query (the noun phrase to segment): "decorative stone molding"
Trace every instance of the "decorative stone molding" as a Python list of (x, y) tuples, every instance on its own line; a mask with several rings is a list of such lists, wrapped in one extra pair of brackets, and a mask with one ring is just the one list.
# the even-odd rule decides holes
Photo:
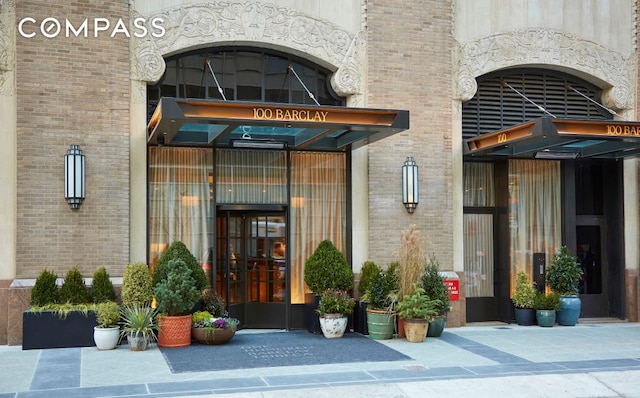
[(507, 67), (529, 65), (552, 65), (564, 68), (570, 68), (594, 76), (610, 85), (604, 96), (605, 105), (618, 110), (630, 109), (634, 106), (635, 68), (635, 61), (631, 55), (625, 56), (597, 43), (585, 40), (573, 34), (540, 28), (529, 28), (500, 33), (461, 45), (456, 76), (457, 80), (454, 84), (459, 99), (467, 99), (472, 85), (467, 82), (470, 76), (477, 77), (489, 72)]
[(318, 19), (294, 9), (279, 7), (274, 4), (251, 1), (228, 2), (215, 0), (207, 3), (196, 3), (168, 9), (146, 16), (147, 20), (159, 17), (164, 19), (165, 35), (159, 38), (148, 37), (144, 39), (132, 38), (132, 78), (153, 83), (161, 78), (166, 66), (162, 57), (188, 50), (217, 45), (251, 45), (280, 49), (287, 52), (313, 58), (317, 62), (335, 71), (331, 80), (334, 90), (342, 96), (352, 95), (362, 91), (362, 78), (364, 71), (365, 47), (361, 40), (331, 22)]
[(11, 95), (15, 93), (15, 81), (14, 77), (15, 69), (15, 0), (5, 0), (0, 2), (0, 95)]

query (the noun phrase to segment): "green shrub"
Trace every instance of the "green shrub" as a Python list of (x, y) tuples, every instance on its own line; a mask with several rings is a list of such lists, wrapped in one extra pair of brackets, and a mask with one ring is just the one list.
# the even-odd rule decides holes
[(393, 310), (397, 296), (397, 292), (399, 287), (399, 279), (397, 274), (398, 264), (397, 262), (392, 262), (386, 271), (382, 270), (372, 278), (370, 287), (366, 294), (369, 301), (368, 308), (379, 310)]
[(62, 303), (79, 304), (91, 303), (91, 298), (83, 278), (79, 270), (75, 267), (71, 268), (65, 276), (64, 281), (60, 290), (60, 300)]
[(201, 297), (201, 293), (196, 287), (196, 283), (194, 279), (191, 275), (191, 271), (184, 261), (177, 259), (173, 259), (167, 263), (169, 270), (165, 278), (161, 280), (154, 288), (158, 311), (169, 316), (178, 316), (187, 314), (190, 312)]
[(546, 279), (547, 283), (551, 290), (557, 292), (561, 295), (574, 295), (578, 293), (579, 284), (582, 278), (583, 272), (575, 256), (571, 253), (567, 247), (562, 245), (554, 256), (552, 263), (547, 270)]
[(112, 327), (117, 326), (118, 322), (120, 318), (120, 310), (118, 305), (113, 301), (105, 301), (98, 303), (95, 307), (96, 317), (99, 327), (104, 328)]
[(344, 291), (329, 289), (322, 293), (316, 312), (321, 316), (328, 314), (338, 314), (347, 315), (351, 314), (355, 305), (354, 299), (349, 296), (349, 294)]
[(31, 297), (30, 302), (31, 306), (46, 306), (46, 305), (59, 303), (60, 298), (59, 294), (59, 290), (56, 283), (58, 277), (52, 272), (45, 269), (39, 275), (31, 292)]
[(91, 288), (91, 295), (93, 303), (100, 303), (108, 301), (115, 301), (116, 295), (114, 287), (109, 275), (104, 267), (102, 267), (96, 271), (93, 276), (93, 280)]
[(206, 289), (202, 295), (202, 303), (201, 310), (210, 313), (214, 317), (221, 317), (226, 316), (225, 304), (221, 296), (217, 295), (212, 289)]
[(190, 269), (192, 278), (196, 281), (196, 289), (200, 292), (204, 291), (209, 286), (209, 282), (204, 271), (198, 261), (183, 243), (179, 241), (174, 241), (164, 253), (159, 258), (154, 270), (152, 278), (154, 289), (164, 278), (165, 280), (169, 270), (169, 262), (174, 259), (182, 260), (188, 267)]
[(374, 276), (382, 270), (375, 262), (371, 261), (365, 261), (363, 264), (360, 275), (360, 280), (358, 284), (358, 291), (361, 298), (363, 297), (371, 285), (371, 281)]
[(529, 309), (534, 308), (534, 301), (536, 294), (536, 290), (533, 284), (529, 280), (529, 275), (524, 272), (518, 272), (516, 280), (516, 284), (512, 298), (511, 298), (513, 303), (516, 308)]
[(345, 291), (352, 290), (354, 283), (354, 274), (344, 255), (336, 248), (330, 240), (324, 240), (319, 245), (311, 256), (305, 261), (304, 280), (311, 292), (315, 294), (320, 294), (328, 289), (333, 289)]
[(122, 303), (124, 307), (132, 307), (137, 306), (139, 307), (150, 306), (153, 299), (153, 290), (151, 277), (147, 264), (140, 262), (127, 265), (124, 273), (121, 293)]
[(413, 290), (414, 294), (404, 295), (396, 307), (399, 315), (406, 319), (425, 319), (431, 321), (435, 316), (439, 315), (439, 304), (438, 300), (432, 300), (427, 295), (424, 289), (417, 284), (415, 284)]
[(447, 288), (445, 284), (445, 277), (440, 274), (440, 267), (437, 258), (432, 253), (424, 270), (421, 280), (422, 287), (429, 298), (437, 301), (437, 306), (438, 314), (442, 315), (448, 311), (450, 306), (450, 296)]
[(534, 308), (537, 310), (549, 310), (558, 311), (561, 309), (561, 305), (560, 296), (557, 292), (553, 292), (546, 294), (543, 292), (538, 292), (534, 299)]

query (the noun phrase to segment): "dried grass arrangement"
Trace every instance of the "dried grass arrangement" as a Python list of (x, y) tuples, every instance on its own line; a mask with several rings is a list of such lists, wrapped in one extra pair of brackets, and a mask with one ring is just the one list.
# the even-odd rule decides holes
[(414, 294), (414, 286), (420, 283), (427, 262), (426, 249), (427, 241), (422, 238), (416, 225), (412, 225), (401, 233), (401, 243), (398, 251), (399, 275), (399, 283), (400, 281), (398, 301), (404, 296)]

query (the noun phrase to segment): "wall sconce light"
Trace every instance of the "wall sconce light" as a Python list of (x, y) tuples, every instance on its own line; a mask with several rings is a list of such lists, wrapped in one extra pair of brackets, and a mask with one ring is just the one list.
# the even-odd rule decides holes
[(78, 209), (85, 198), (85, 157), (79, 147), (79, 145), (72, 145), (65, 156), (65, 198), (72, 209)]
[(413, 158), (408, 156), (402, 167), (403, 202), (408, 212), (413, 213), (416, 208), (419, 201), (418, 186), (418, 167)]

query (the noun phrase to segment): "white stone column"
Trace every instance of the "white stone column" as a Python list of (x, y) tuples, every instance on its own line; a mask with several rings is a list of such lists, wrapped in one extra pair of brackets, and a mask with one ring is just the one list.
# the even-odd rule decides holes
[(16, 50), (15, 35), (15, 3), (9, 2), (0, 7), (0, 116), (2, 135), (2, 145), (0, 145), (0, 159), (2, 159), (3, 170), (0, 174), (0, 216), (0, 275), (0, 280), (10, 280), (16, 278), (16, 245), (17, 223), (17, 102), (15, 76), (15, 54)]
[(146, 121), (146, 81), (131, 80), (130, 125), (130, 152), (129, 156), (130, 168), (130, 250), (130, 262), (146, 262), (147, 212), (147, 144)]
[(639, 204), (638, 183), (638, 160), (634, 158), (624, 160), (623, 169), (624, 210), (624, 229), (625, 251), (625, 268), (637, 270), (640, 264), (639, 257), (638, 243), (639, 235), (639, 215), (638, 208)]
[(455, 100), (452, 103), (452, 199), (452, 208), (453, 264), (453, 271), (461, 273), (464, 272), (464, 238), (463, 215), (463, 154), (462, 131), (462, 119), (461, 112), (462, 102)]
[(352, 151), (352, 165), (351, 169), (352, 177), (352, 188), (351, 192), (352, 202), (352, 268), (355, 273), (359, 273), (364, 262), (368, 260), (369, 246), (369, 210), (368, 169), (368, 151), (367, 147), (362, 147)]

